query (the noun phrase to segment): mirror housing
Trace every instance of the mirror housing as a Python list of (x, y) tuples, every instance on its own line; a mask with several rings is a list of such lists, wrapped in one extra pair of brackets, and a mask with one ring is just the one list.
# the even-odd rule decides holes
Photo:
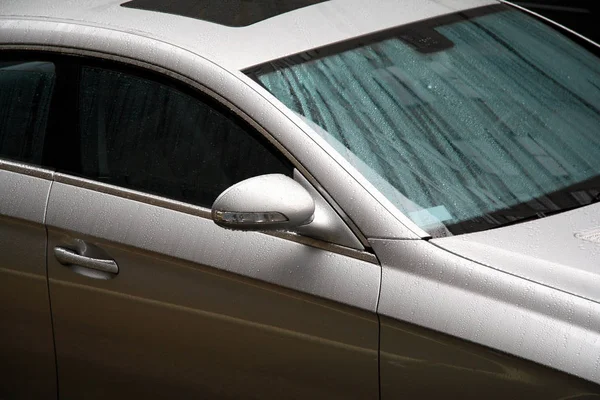
[(211, 215), (213, 220), (217, 225), (234, 230), (255, 231), (282, 230), (290, 230), (311, 222), (315, 211), (315, 203), (312, 197), (304, 187), (292, 179), (282, 174), (268, 174), (247, 179), (232, 186), (222, 192), (212, 205)]

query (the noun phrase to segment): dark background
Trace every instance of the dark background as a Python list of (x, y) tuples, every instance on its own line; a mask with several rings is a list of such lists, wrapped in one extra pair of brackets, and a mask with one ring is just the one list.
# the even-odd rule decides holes
[(597, 43), (600, 43), (600, 0), (514, 0), (513, 3), (527, 8), (535, 12), (553, 20), (593, 40)]

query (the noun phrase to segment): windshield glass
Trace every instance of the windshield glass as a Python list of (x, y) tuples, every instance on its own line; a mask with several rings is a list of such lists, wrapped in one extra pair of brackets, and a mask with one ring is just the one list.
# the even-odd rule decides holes
[(594, 55), (543, 23), (507, 6), (491, 6), (406, 26), (348, 43), (343, 43), (263, 65), (247, 72), (286, 105), (309, 121), (319, 133), (399, 209), (420, 227), (435, 237), (483, 230), (592, 203), (600, 196), (600, 60)]

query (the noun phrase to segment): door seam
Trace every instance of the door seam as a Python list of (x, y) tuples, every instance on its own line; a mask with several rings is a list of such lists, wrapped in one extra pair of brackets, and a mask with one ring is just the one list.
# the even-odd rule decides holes
[(375, 309), (377, 318), (378, 339), (377, 360), (378, 386), (378, 399), (381, 400), (382, 398), (381, 372), (381, 364), (382, 360), (381, 353), (381, 334), (382, 330), (381, 323), (381, 317), (379, 313), (379, 307), (381, 294), (382, 290), (383, 270), (383, 266), (380, 261), (379, 265), (380, 269), (379, 289), (378, 287), (377, 305)]
[(58, 365), (55, 330), (54, 325), (54, 317), (52, 309), (52, 303), (50, 290), (49, 267), (49, 259), (48, 261), (49, 253), (48, 247), (49, 241), (49, 234), (46, 220), (50, 196), (54, 182), (54, 178), (50, 182), (50, 186), (48, 193), (44, 210), (43, 224), (45, 232), (45, 265), (46, 279), (50, 317), (50, 322), (52, 333), (52, 339), (54, 355), (55, 367), (56, 393), (56, 399), (58, 400), (60, 396), (59, 385), (59, 380)]
[(378, 360), (377, 364), (378, 382), (378, 399), (381, 400), (382, 396), (381, 379), (381, 319), (379, 314), (377, 314), (378, 330), (378, 347), (377, 356)]

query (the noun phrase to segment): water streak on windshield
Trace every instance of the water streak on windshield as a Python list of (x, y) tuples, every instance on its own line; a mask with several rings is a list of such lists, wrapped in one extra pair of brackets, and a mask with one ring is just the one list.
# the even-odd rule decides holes
[(600, 63), (597, 57), (539, 21), (505, 6), (495, 6), (483, 15), (470, 18), (456, 15), (451, 23), (431, 21), (394, 32), (370, 43), (335, 52), (318, 51), (319, 57), (308, 61), (282, 60), (254, 70), (251, 74), (287, 106), (320, 127), (317, 131), (343, 155), (393, 203), (418, 225), (434, 236), (439, 236), (484, 230), (533, 215), (588, 204), (600, 195), (600, 133)]

